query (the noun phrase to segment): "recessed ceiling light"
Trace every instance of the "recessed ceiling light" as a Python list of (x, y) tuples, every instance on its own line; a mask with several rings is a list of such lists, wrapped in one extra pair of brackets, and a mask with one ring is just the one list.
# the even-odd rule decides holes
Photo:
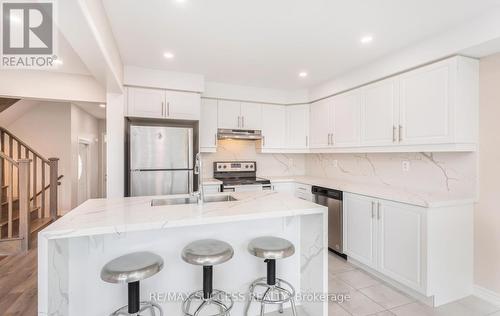
[(372, 42), (373, 40), (373, 36), (369, 35), (367, 35), (362, 37), (361, 36), (360, 42), (363, 44), (367, 44)]
[(306, 72), (300, 72), (299, 75), (299, 77), (304, 78), (308, 76), (308, 73)]
[(99, 107), (104, 108), (106, 108), (106, 104), (99, 104)]
[(171, 52), (165, 52), (164, 55), (165, 58), (168, 59), (172, 59), (176, 56)]

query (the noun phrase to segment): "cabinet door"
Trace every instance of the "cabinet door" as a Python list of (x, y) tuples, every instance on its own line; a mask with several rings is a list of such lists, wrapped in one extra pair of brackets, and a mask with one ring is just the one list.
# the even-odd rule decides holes
[(343, 203), (344, 227), (344, 246), (346, 254), (356, 260), (371, 267), (376, 267), (376, 233), (375, 210), (376, 203), (373, 199), (363, 196), (351, 194), (345, 194)]
[(262, 130), (262, 105), (254, 103), (241, 103), (241, 115), (242, 117), (241, 128), (249, 130)]
[(293, 106), (286, 106), (287, 118), (287, 135), (286, 148), (297, 148), (302, 149), (308, 148), (309, 144), (309, 105), (297, 105)]
[(447, 143), (452, 141), (451, 134), (451, 105), (453, 101), (454, 89), (454, 85), (453, 74), (456, 70), (453, 63), (447, 60), (409, 72), (400, 76), (400, 120), (401, 136), (400, 143), (405, 144), (422, 144)]
[(220, 185), (203, 185), (203, 189), (205, 194), (215, 194), (220, 192)]
[(203, 99), (201, 107), (201, 115), (199, 124), (199, 128), (200, 152), (215, 152), (217, 147), (217, 134), (218, 104), (218, 100), (207, 99)]
[(310, 105), (310, 148), (324, 148), (330, 146), (329, 136), (331, 132), (331, 109), (330, 105), (331, 101), (330, 99), (326, 99), (321, 101), (316, 102)]
[(353, 91), (333, 97), (333, 111), (332, 115), (333, 125), (333, 144), (337, 147), (350, 147), (359, 145), (360, 141), (360, 128), (361, 118), (360, 114), (361, 98), (361, 94), (359, 90)]
[(262, 142), (262, 148), (285, 148), (286, 121), (286, 110), (285, 106), (275, 105), (264, 105), (262, 109), (262, 133), (263, 137)]
[(241, 106), (240, 102), (219, 100), (218, 105), (218, 127), (228, 129), (239, 129), (241, 124)]
[(379, 146), (395, 144), (397, 141), (398, 115), (399, 117), (398, 106), (398, 93), (396, 80), (392, 79), (388, 79), (365, 87), (363, 92), (361, 130), (361, 144), (364, 146)]
[(295, 193), (295, 184), (292, 182), (280, 182), (278, 183), (272, 183), (272, 190), (277, 192), (288, 193), (292, 195)]
[(196, 93), (183, 92), (171, 91), (165, 91), (166, 99), (166, 117), (173, 119), (195, 120), (199, 120), (200, 116), (200, 107), (201, 99), (200, 94)]
[(419, 290), (423, 288), (422, 268), (423, 264), (422, 259), (422, 249), (424, 230), (424, 209), (417, 207), (399, 203), (387, 201), (381, 201), (379, 205), (379, 212), (378, 216), (379, 228), (379, 270), (393, 279), (414, 289)]
[(164, 117), (165, 94), (164, 90), (153, 89), (137, 88), (128, 88), (128, 96), (127, 100), (128, 106), (128, 116), (139, 117), (145, 117), (160, 118)]

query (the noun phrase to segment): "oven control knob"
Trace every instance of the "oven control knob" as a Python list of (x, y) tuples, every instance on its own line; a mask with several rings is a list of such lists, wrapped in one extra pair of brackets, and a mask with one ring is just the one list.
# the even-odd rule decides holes
[(248, 170), (249, 166), (250, 165), (245, 165), (245, 169), (246, 167)]
[(228, 167), (225, 165), (222, 167), (225, 169)]

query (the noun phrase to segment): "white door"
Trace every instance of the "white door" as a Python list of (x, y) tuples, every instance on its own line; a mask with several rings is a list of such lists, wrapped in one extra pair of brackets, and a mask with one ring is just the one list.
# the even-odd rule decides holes
[(310, 148), (325, 148), (330, 146), (330, 133), (332, 133), (331, 126), (331, 99), (326, 99), (321, 101), (316, 102), (310, 105)]
[(262, 105), (255, 103), (241, 103), (242, 128), (249, 130), (262, 130)]
[(214, 152), (217, 147), (217, 130), (218, 108), (218, 101), (210, 99), (203, 99), (201, 106), (201, 115), (199, 124), (200, 136), (199, 134), (200, 144), (200, 152)]
[(344, 221), (344, 241), (345, 253), (349, 256), (358, 261), (372, 267), (376, 267), (376, 230), (375, 213), (376, 201), (371, 198), (363, 196), (351, 194), (345, 194), (343, 203)]
[(399, 121), (398, 96), (397, 81), (393, 79), (389, 79), (370, 85), (364, 88), (362, 105), (361, 142), (362, 146), (381, 146), (395, 144), (397, 141), (397, 136)]
[(241, 124), (241, 106), (240, 102), (219, 100), (218, 103), (218, 127), (228, 129), (239, 129)]
[(262, 148), (285, 148), (286, 122), (286, 110), (285, 106), (277, 105), (264, 105), (262, 109), (262, 133), (263, 137), (262, 142)]
[(333, 111), (332, 115), (333, 125), (333, 142), (335, 147), (347, 147), (360, 145), (360, 128), (361, 118), (360, 114), (361, 100), (361, 94), (359, 90), (356, 90), (333, 97)]
[(200, 119), (200, 105), (201, 99), (200, 94), (196, 93), (183, 92), (171, 91), (165, 91), (166, 99), (166, 117), (173, 119), (196, 120)]
[(456, 70), (453, 63), (447, 60), (415, 70), (399, 76), (400, 82), (400, 120), (401, 136), (400, 143), (409, 144), (420, 144), (447, 143), (452, 141), (450, 124), (451, 112), (452, 97), (454, 88), (453, 74)]
[(165, 100), (165, 91), (156, 89), (134, 88), (128, 88), (128, 96), (127, 100), (128, 108), (128, 116), (139, 117), (164, 118)]
[(78, 169), (77, 180), (78, 184), (77, 191), (77, 206), (89, 199), (90, 195), (90, 159), (90, 144), (87, 142), (79, 141), (78, 146)]
[(422, 273), (422, 252), (424, 216), (424, 210), (421, 208), (405, 204), (386, 201), (381, 201), (378, 219), (379, 225), (379, 268), (381, 272), (401, 283), (418, 290), (422, 289), (423, 282)]
[(299, 149), (308, 147), (309, 139), (309, 105), (297, 105), (293, 106), (286, 106), (287, 118), (287, 148), (297, 148)]

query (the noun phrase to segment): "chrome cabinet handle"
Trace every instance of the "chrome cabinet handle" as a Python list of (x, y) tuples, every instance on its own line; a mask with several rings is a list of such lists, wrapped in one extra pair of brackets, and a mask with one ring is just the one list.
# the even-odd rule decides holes
[(217, 134), (214, 134), (214, 145), (217, 146)]
[(334, 146), (335, 144), (334, 134), (332, 132), (331, 137), (331, 145)]
[(381, 218), (380, 211), (381, 203), (379, 202), (377, 202), (377, 219), (380, 220)]
[(246, 117), (242, 116), (242, 128), (244, 128), (245, 124), (245, 118)]
[(372, 201), (371, 204), (371, 217), (374, 218), (375, 218), (375, 201)]
[(242, 117), (238, 116), (238, 128), (240, 128), (240, 122), (241, 118)]
[(167, 104), (167, 116), (170, 116), (170, 105), (169, 107), (170, 103), (168, 101)]
[(399, 125), (399, 141), (401, 142), (403, 139), (403, 135), (402, 137), (403, 133), (403, 126), (401, 125)]
[(396, 130), (397, 130), (396, 126), (394, 124), (393, 129), (393, 142), (396, 142), (397, 140)]
[(163, 100), (161, 103), (161, 108), (162, 106), (161, 111), (161, 116), (165, 116), (165, 106)]
[(331, 135), (329, 132), (328, 137), (328, 145), (331, 145)]

